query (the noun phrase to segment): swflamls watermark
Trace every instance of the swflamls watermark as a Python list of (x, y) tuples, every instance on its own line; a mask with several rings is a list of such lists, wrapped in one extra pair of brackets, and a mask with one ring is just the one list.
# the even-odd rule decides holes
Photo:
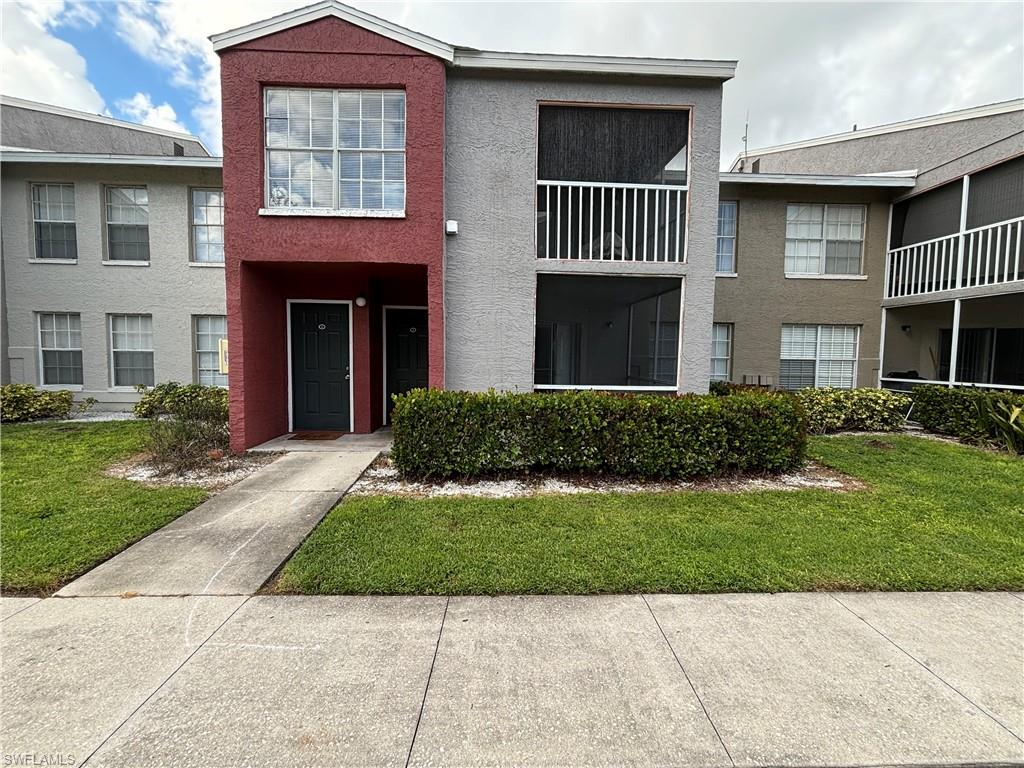
[(72, 753), (3, 753), (2, 760), (2, 766), (24, 766), (29, 768), (46, 767), (68, 767), (77, 765), (77, 757)]

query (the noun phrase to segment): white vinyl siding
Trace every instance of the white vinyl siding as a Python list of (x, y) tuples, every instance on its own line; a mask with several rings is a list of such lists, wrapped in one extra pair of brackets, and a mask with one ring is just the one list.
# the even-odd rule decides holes
[(38, 319), (41, 371), (40, 383), (45, 386), (79, 386), (83, 384), (82, 344), (81, 339), (81, 321), (79, 313), (38, 313)]
[(31, 188), (35, 250), (34, 257), (40, 259), (77, 260), (77, 246), (74, 189), (73, 184), (33, 184)]
[(105, 191), (106, 202), (107, 256), (108, 261), (123, 261), (148, 262), (150, 258), (149, 245), (149, 223), (148, 192), (145, 187), (107, 187)]
[(131, 314), (109, 315), (109, 328), (110, 332), (112, 380), (115, 387), (154, 386), (153, 328), (151, 315)]
[(858, 353), (859, 328), (855, 326), (831, 325), (783, 325), (781, 341), (780, 388), (793, 390), (805, 387), (832, 387), (848, 389), (855, 387)]
[(195, 316), (194, 321), (194, 345), (196, 376), (197, 383), (204, 385), (225, 387), (229, 384), (227, 374), (220, 373), (219, 348), (219, 342), (227, 337), (226, 316)]
[(711, 381), (729, 381), (731, 368), (732, 340), (732, 324), (722, 323), (714, 323), (712, 331)]
[(224, 208), (223, 191), (219, 189), (193, 189), (191, 193), (192, 229), (192, 260), (196, 263), (224, 263)]
[(353, 214), (387, 211), (399, 214), (405, 210), (406, 180), (406, 99), (403, 90), (319, 90), (270, 88), (265, 90), (265, 126), (267, 190), (267, 207), (272, 208), (300, 208), (332, 210)]
[(785, 273), (796, 275), (860, 275), (861, 266), (866, 213), (866, 207), (858, 205), (793, 204), (788, 204), (786, 215)]
[(736, 272), (736, 241), (738, 205), (737, 201), (720, 201), (718, 212), (718, 225), (716, 249), (716, 272), (726, 274), (732, 274)]

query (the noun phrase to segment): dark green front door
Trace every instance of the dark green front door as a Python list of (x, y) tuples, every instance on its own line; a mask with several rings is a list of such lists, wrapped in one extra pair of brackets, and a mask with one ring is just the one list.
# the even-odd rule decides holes
[(405, 392), (414, 388), (425, 388), (428, 384), (428, 358), (427, 309), (416, 309), (390, 308), (386, 310), (386, 421), (390, 421), (390, 415), (393, 405), (392, 394)]
[(294, 303), (290, 305), (293, 431), (350, 431), (350, 397), (349, 312), (347, 304), (320, 303)]

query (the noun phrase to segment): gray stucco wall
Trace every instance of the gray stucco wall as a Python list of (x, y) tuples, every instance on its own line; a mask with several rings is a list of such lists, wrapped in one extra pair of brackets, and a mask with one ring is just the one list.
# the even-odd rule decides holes
[(13, 106), (6, 103), (0, 106), (0, 133), (3, 145), (9, 147), (20, 147), (71, 153), (149, 155), (174, 155), (173, 146), (175, 142), (183, 146), (184, 156), (209, 156), (197, 141), (163, 135), (157, 133)]
[[(993, 143), (1012, 137), (998, 152), (997, 158), (1024, 151), (1024, 110), (879, 135), (760, 155), (754, 151), (748, 156), (747, 167), (756, 159), (760, 159), (760, 173), (859, 174), (914, 169), (923, 174), (967, 154)], [(975, 158), (957, 173), (952, 169), (934, 175), (928, 185), (960, 175), (985, 163)]]
[[(683, 283), (682, 338), (679, 381), (680, 391), (706, 391), (709, 379), (711, 318), (714, 298), (714, 251), (717, 216), (719, 151), (722, 91), (720, 82), (606, 77), (599, 82), (575, 77), (513, 77), (449, 70), (446, 109), (446, 218), (459, 220), (459, 234), (446, 240), (445, 294), (446, 310), (446, 387), (475, 390), (489, 388), (526, 391), (533, 389), (536, 281), (538, 272), (577, 272), (589, 274), (677, 276)], [(693, 106), (689, 169), (688, 264), (635, 264), (538, 260), (535, 254), (536, 218), (535, 201), (538, 106), (539, 101)]]
[[(738, 277), (717, 279), (714, 322), (733, 324), (732, 381), (741, 382), (743, 374), (768, 374), (778, 384), (782, 324), (832, 324), (861, 326), (858, 355), (858, 386), (875, 386), (878, 367), (879, 338), (889, 204), (893, 190), (848, 189), (802, 186), (722, 184), (721, 199), (738, 200), (736, 265)], [(863, 279), (786, 278), (784, 266), (787, 202), (824, 202), (868, 205), (864, 248)]]
[[(193, 381), (192, 315), (225, 315), (224, 268), (200, 267), (189, 264), (189, 187), (221, 187), (221, 171), (204, 169), (51, 165), (5, 163), (2, 170), (2, 248), (5, 279), (5, 316), (9, 347), (5, 350), (12, 381), (39, 384), (37, 312), (76, 312), (81, 313), (84, 385), (79, 396), (96, 398), (104, 408), (119, 408), (138, 399), (134, 392), (112, 391), (107, 320), (108, 313), (140, 313), (153, 315), (155, 381)], [(149, 192), (151, 261), (149, 267), (104, 264), (103, 185), (122, 183), (147, 186)], [(78, 264), (62, 264), (31, 261), (34, 248), (30, 200), (31, 181), (72, 182), (75, 186)]]

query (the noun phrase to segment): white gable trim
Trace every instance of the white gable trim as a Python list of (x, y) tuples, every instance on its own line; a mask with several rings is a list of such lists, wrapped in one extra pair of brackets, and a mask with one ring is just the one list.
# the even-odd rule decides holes
[(454, 60), (454, 48), (449, 44), (403, 27), (333, 0), (324, 0), (318, 3), (215, 35), (210, 37), (215, 51), (220, 50), (292, 28), (299, 25), (330, 17), (337, 18), (400, 43), (440, 58), (450, 63)]
[(579, 55), (546, 54), (490, 51), (458, 48), (455, 55), (454, 66), (470, 69), (484, 69), (642, 75), (726, 79), (732, 79), (738, 62), (719, 60), (695, 60)]

